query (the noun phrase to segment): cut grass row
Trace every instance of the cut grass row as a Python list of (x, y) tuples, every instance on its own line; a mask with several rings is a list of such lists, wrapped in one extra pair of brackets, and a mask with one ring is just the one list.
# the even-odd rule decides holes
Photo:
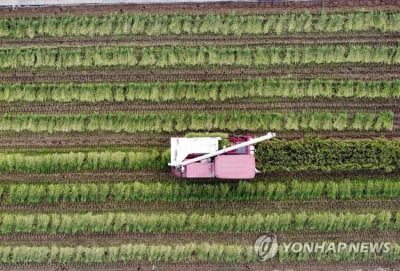
[(93, 183), (59, 184), (16, 184), (0, 186), (0, 197), (4, 203), (11, 204), (61, 203), (68, 202), (72, 203), (95, 202), (114, 202), (119, 203), (138, 202), (214, 202), (272, 200), (276, 201), (287, 200), (305, 200), (328, 199), (332, 200), (369, 199), (389, 199), (400, 198), (400, 179), (366, 179), (358, 178), (352, 179), (321, 181), (301, 181), (293, 180), (285, 182), (240, 182), (236, 185), (220, 183), (214, 184), (194, 184), (147, 182), (132, 181), (131, 183), (117, 183), (113, 184), (105, 183), (97, 184)]
[[(308, 139), (296, 141), (272, 141), (259, 144), (256, 155), (258, 169), (265, 172), (274, 171), (320, 170), (324, 171), (341, 170), (375, 170), (382, 169), (389, 171), (400, 168), (400, 142), (396, 140), (344, 140), (340, 141), (332, 140)], [(72, 152), (66, 153), (31, 151), (27, 153), (17, 151), (0, 153), (0, 172), (16, 172), (41, 173), (94, 170), (106, 169), (111, 170), (117, 170), (159, 169), (166, 168), (169, 160), (169, 153), (154, 150), (145, 152), (121, 151), (104, 151)]]
[(320, 97), (327, 98), (400, 98), (400, 80), (392, 81), (379, 81), (367, 82), (350, 80), (346, 81), (338, 81), (322, 79), (306, 80), (291, 80), (254, 78), (245, 80), (225, 82), (221, 81), (199, 82), (163, 82), (137, 83), (133, 82), (116, 84), (110, 83), (64, 83), (58, 84), (50, 83), (32, 84), (10, 83), (0, 84), (0, 101), (9, 102), (88, 102), (92, 103), (99, 102), (149, 101), (153, 102), (164, 101), (222, 101), (246, 98), (287, 98), (296, 99), (309, 97), (314, 98)]
[(44, 173), (54, 172), (77, 171), (91, 170), (112, 169), (142, 170), (143, 169), (160, 169), (165, 167), (165, 163), (160, 163), (161, 155), (157, 150), (145, 152), (121, 151), (114, 152), (110, 151), (101, 151), (58, 153), (43, 153), (39, 154), (29, 153), (18, 153), (0, 154), (0, 172), (11, 172), (15, 171), (19, 172)]
[(400, 64), (400, 47), (374, 47), (366, 45), (328, 45), (326, 46), (299, 46), (277, 47), (273, 46), (259, 47), (219, 47), (215, 46), (203, 47), (182, 47), (178, 46), (172, 47), (104, 47), (50, 48), (30, 48), (22, 49), (16, 48), (0, 49), (0, 70), (28, 69), (63, 70), (74, 68), (117, 67), (151, 67), (155, 68), (205, 66), (217, 67), (221, 66), (264, 67), (283, 65), (333, 64), (351, 63), (368, 64)]
[(238, 214), (202, 213), (204, 214), (167, 212), (161, 213), (130, 213), (126, 212), (88, 213), (56, 213), (48, 214), (42, 213), (26, 214), (0, 213), (0, 234), (37, 233), (48, 234), (80, 234), (103, 233), (159, 233), (196, 232), (228, 232), (232, 233), (257, 232), (288, 232), (305, 231), (326, 232), (349, 231), (371, 231), (400, 230), (400, 213), (394, 213), (387, 211), (381, 210), (376, 212), (361, 213), (347, 212), (322, 212), (308, 213), (303, 211), (294, 213), (286, 212), (263, 214), (258, 212), (250, 214)]
[(285, 113), (251, 111), (247, 112), (234, 111), (230, 112), (207, 113), (193, 112), (180, 112), (129, 114), (124, 113), (116, 114), (65, 115), (16, 114), (18, 115), (5, 114), (0, 116), (0, 132), (21, 132), (26, 131), (38, 133), (43, 132), (47, 133), (64, 132), (113, 132), (138, 133), (142, 132), (151, 133), (173, 133), (189, 131), (264, 131), (268, 130), (277, 131), (330, 131), (335, 130), (339, 131), (350, 130), (362, 131), (373, 130), (378, 131), (393, 130), (394, 113), (385, 111), (377, 113), (356, 112), (353, 118), (346, 112), (315, 112), (309, 111)]
[[(118, 246), (81, 246), (69, 247), (53, 245), (54, 246), (0, 246), (0, 263), (9, 264), (28, 264), (32, 263), (47, 264), (74, 264), (78, 263), (85, 264), (103, 263), (156, 262), (180, 263), (197, 262), (246, 263), (259, 261), (255, 252), (253, 246), (239, 245), (232, 245), (216, 243), (204, 243), (191, 243), (168, 245), (130, 244), (126, 244)], [(400, 245), (396, 243), (391, 242), (389, 251), (385, 251), (380, 254), (364, 252), (356, 252), (347, 248), (338, 252), (331, 250), (325, 251), (332, 242), (334, 247), (338, 247), (339, 243), (331, 241), (325, 241), (325, 247), (322, 242), (317, 242), (326, 249), (319, 249), (317, 253), (311, 253), (307, 251), (294, 252), (291, 250), (285, 251), (284, 244), (280, 244), (278, 254), (274, 259), (280, 262), (293, 262), (304, 261), (327, 262), (375, 262), (378, 260), (393, 262), (400, 260)]]
[(0, 19), (0, 37), (17, 38), (52, 37), (107, 36), (124, 36), (147, 35), (151, 36), (168, 35), (200, 35), (204, 34), (227, 35), (233, 35), (238, 36), (247, 34), (254, 35), (266, 34), (277, 35), (299, 33), (334, 33), (343, 32), (347, 33), (375, 31), (384, 32), (397, 32), (400, 27), (400, 13), (396, 12), (372, 11), (368, 12), (360, 11), (361, 12), (311, 14), (307, 12), (296, 14), (287, 13), (276, 15), (243, 15), (233, 14), (223, 15), (215, 14), (195, 16), (187, 15), (159, 15), (137, 14), (128, 15), (116, 14), (101, 17), (95, 16), (76, 16), (68, 15), (60, 17), (53, 17), (49, 16), (25, 18), (8, 18)]

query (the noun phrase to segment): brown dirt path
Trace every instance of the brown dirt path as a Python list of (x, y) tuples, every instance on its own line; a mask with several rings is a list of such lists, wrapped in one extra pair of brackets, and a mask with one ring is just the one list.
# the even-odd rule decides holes
[(320, 110), (329, 111), (348, 111), (352, 112), (361, 111), (374, 112), (391, 111), (396, 113), (400, 112), (399, 99), (382, 100), (380, 101), (376, 100), (372, 101), (361, 99), (352, 99), (340, 100), (336, 99), (314, 100), (302, 100), (293, 101), (277, 100), (270, 102), (232, 101), (223, 103), (219, 102), (169, 102), (145, 103), (131, 102), (115, 103), (103, 102), (91, 104), (87, 103), (46, 103), (6, 104), (2, 104), (0, 108), (0, 113), (15, 113), (56, 114), (98, 113), (121, 112), (131, 113), (154, 112), (180, 112), (199, 111), (203, 112), (238, 111), (242, 111), (246, 112), (253, 111), (305, 111), (316, 111)]
[(239, 209), (241, 213), (250, 212), (259, 212), (263, 213), (278, 212), (309, 211), (335, 211), (370, 212), (382, 210), (399, 211), (400, 199), (340, 200), (320, 199), (322, 200), (305, 200), (299, 201), (295, 200), (275, 201), (254, 201), (212, 202), (180, 202), (174, 203), (162, 202), (146, 202), (118, 203), (112, 202), (98, 203), (94, 202), (74, 204), (67, 202), (68, 203), (49, 204), (45, 203), (25, 205), (15, 204), (0, 205), (0, 211), (5, 212), (34, 212), (38, 210), (44, 213), (58, 212), (62, 210), (64, 212), (99, 212), (116, 211), (151, 212), (186, 212), (190, 213), (197, 212), (197, 213), (220, 212), (226, 214), (236, 214)]
[(328, 67), (315, 65), (314, 67), (278, 67), (263, 69), (226, 67), (215, 69), (200, 69), (196, 68), (186, 69), (170, 69), (166, 70), (148, 69), (117, 69), (107, 68), (88, 71), (70, 71), (66, 72), (60, 71), (39, 72), (27, 71), (1, 72), (0, 77), (0, 82), (18, 82), (22, 83), (33, 82), (117, 82), (137, 81), (139, 82), (160, 81), (176, 81), (180, 80), (197, 81), (220, 80), (220, 81), (244, 79), (258, 77), (311, 79), (315, 78), (338, 79), (359, 79), (368, 81), (377, 80), (395, 80), (400, 78), (400, 65), (377, 65), (361, 66), (345, 64), (341, 65)]
[[(43, 245), (76, 246), (81, 245), (115, 246), (125, 244), (128, 242), (135, 243), (158, 244), (163, 244), (167, 245), (172, 244), (196, 242), (210, 242), (232, 244), (253, 245), (255, 240), (264, 233), (204, 233), (180, 232), (178, 233), (116, 233), (66, 234), (10, 234), (0, 235), (0, 241), (3, 246), (30, 245), (40, 246)], [(279, 242), (324, 241), (344, 241), (348, 242), (367, 241), (373, 240), (377, 242), (385, 241), (400, 242), (400, 232), (395, 230), (387, 230), (385, 231), (349, 231), (327, 232), (317, 232), (309, 231), (282, 233), (277, 233)]]
[[(45, 182), (58, 183), (78, 182), (82, 181), (99, 182), (122, 182), (138, 180), (139, 181), (157, 181), (161, 182), (178, 181), (184, 183), (198, 183), (200, 179), (182, 179), (174, 177), (168, 168), (164, 170), (130, 171), (116, 170), (105, 170), (77, 172), (49, 173), (44, 174), (36, 173), (23, 173), (19, 172), (7, 173), (0, 173), (0, 183), (14, 183), (18, 182), (31, 183)], [(310, 181), (315, 180), (339, 179), (360, 177), (369, 178), (398, 178), (400, 175), (400, 170), (395, 170), (391, 172), (386, 172), (383, 170), (349, 170), (345, 171), (333, 171), (329, 172), (317, 171), (294, 171), (270, 172), (257, 174), (255, 179), (248, 181), (276, 181), (285, 179), (292, 180), (290, 179), (306, 180)], [(237, 183), (237, 180), (207, 179), (201, 179), (201, 183)]]
[(195, 14), (224, 13), (257, 14), (291, 12), (302, 12), (307, 11), (315, 13), (320, 13), (321, 11), (330, 12), (335, 12), (352, 11), (361, 9), (368, 10), (388, 10), (399, 9), (400, 4), (399, 0), (330, 0), (326, 1), (269, 1), (232, 3), (218, 3), (174, 4), (146, 4), (116, 5), (77, 6), (21, 8), (14, 10), (10, 8), (0, 8), (0, 17), (22, 17), (48, 15), (59, 16), (67, 14), (82, 15), (100, 15), (112, 13), (126, 14), (137, 13), (162, 14)]
[(400, 35), (396, 34), (369, 33), (357, 34), (348, 33), (331, 35), (319, 34), (311, 33), (313, 34), (298, 34), (283, 36), (272, 36), (268, 35), (262, 36), (249, 36), (243, 35), (239, 37), (231, 36), (202, 35), (202, 36), (191, 35), (169, 36), (154, 36), (120, 37), (112, 36), (88, 38), (89, 37), (63, 38), (41, 37), (30, 39), (10, 39), (4, 38), (0, 40), (0, 48), (19, 47), (31, 47), (33, 46), (48, 47), (93, 46), (100, 46), (104, 45), (111, 46), (155, 46), (178, 45), (192, 46), (207, 45), (225, 45), (236, 46), (247, 45), (251, 46), (256, 45), (312, 45), (335, 44), (359, 44), (383, 46), (394, 46), (399, 43)]
[(307, 261), (292, 263), (289, 262), (281, 263), (274, 259), (264, 263), (245, 263), (241, 264), (231, 263), (153, 263), (125, 263), (103, 264), (92, 264), (88, 265), (82, 264), (20, 264), (8, 265), (4, 264), (0, 265), (0, 269), (13, 271), (26, 270), (57, 271), (97, 270), (118, 271), (206, 271), (281, 271), (286, 270), (329, 271), (390, 271), (397, 270), (400, 266), (400, 264), (394, 261), (389, 261), (379, 260), (372, 262), (351, 262), (335, 263), (323, 262)]

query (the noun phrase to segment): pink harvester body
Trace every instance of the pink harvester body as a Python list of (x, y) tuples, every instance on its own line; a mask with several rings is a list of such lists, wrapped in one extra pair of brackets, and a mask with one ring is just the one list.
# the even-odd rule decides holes
[(221, 138), (217, 137), (180, 138), (171, 138), (171, 161), (169, 164), (172, 168), (173, 174), (178, 177), (189, 178), (208, 178), (237, 179), (250, 179), (254, 178), (257, 171), (254, 154), (255, 149), (253, 144), (276, 137), (274, 133), (268, 133), (267, 135), (257, 138), (250, 136), (235, 137), (233, 136), (229, 137), (231, 146), (218, 149), (218, 143)]

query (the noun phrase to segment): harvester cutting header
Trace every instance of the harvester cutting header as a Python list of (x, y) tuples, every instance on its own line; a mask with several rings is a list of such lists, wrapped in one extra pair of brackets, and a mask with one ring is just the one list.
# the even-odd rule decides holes
[(257, 138), (250, 136), (242, 136), (240, 137), (230, 136), (229, 139), (231, 146), (223, 148), (219, 150), (219, 142), (222, 137), (217, 137), (171, 138), (171, 162), (169, 163), (175, 176), (187, 178), (214, 178), (212, 177), (227, 179), (250, 179), (255, 177), (256, 169), (255, 156), (254, 158), (255, 149), (254, 144), (258, 143), (262, 141), (271, 139), (275, 137), (275, 133), (270, 132), (265, 135)]

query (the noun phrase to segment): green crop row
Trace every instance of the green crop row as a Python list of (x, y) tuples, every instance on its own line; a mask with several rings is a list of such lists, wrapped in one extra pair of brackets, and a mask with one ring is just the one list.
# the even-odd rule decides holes
[(102, 169), (128, 169), (132, 170), (151, 169), (157, 169), (165, 167), (164, 163), (161, 163), (161, 156), (158, 151), (154, 150), (153, 151), (143, 152), (121, 151), (114, 152), (108, 151), (86, 152), (52, 153), (0, 153), (0, 172), (11, 172), (15, 171), (45, 173), (63, 171), (101, 170)]
[[(93, 246), (89, 247), (85, 246), (68, 247), (60, 246), (28, 246), (24, 245), (14, 246), (0, 246), (0, 263), (13, 264), (44, 263), (49, 264), (60, 263), (64, 264), (73, 263), (79, 263), (88, 264), (101, 263), (156, 262), (181, 263), (194, 262), (233, 262), (242, 263), (259, 261), (255, 252), (253, 246), (220, 244), (216, 243), (203, 243), (190, 243), (170, 245), (126, 244), (115, 246)], [(392, 242), (389, 248), (389, 252), (385, 251), (380, 254), (351, 251), (349, 248), (343, 249), (339, 252), (325, 251), (332, 241), (318, 242), (325, 249), (320, 249), (315, 253), (286, 251), (283, 243), (279, 245), (277, 258), (280, 262), (303, 261), (332, 262), (349, 262), (354, 261), (359, 262), (374, 261), (381, 259), (388, 261), (395, 261), (400, 259), (400, 246), (396, 243)], [(339, 243), (334, 243), (334, 247), (338, 247)]]
[(19, 132), (23, 131), (52, 133), (57, 132), (96, 132), (101, 131), (135, 133), (141, 132), (156, 133), (168, 132), (169, 133), (189, 131), (209, 131), (213, 130), (228, 131), (263, 131), (267, 130), (280, 131), (294, 131), (303, 130), (307, 131), (354, 130), (373, 130), (380, 131), (393, 129), (394, 113), (390, 112), (371, 113), (357, 112), (354, 118), (350, 118), (347, 112), (332, 113), (328, 112), (294, 112), (288, 113), (249, 111), (251, 112), (233, 112), (204, 113), (196, 112), (180, 112), (133, 114), (115, 114), (67, 115), (28, 115), (20, 114), (16, 115), (6, 114), (0, 116), (0, 131), (6, 132), (8, 131)]
[(280, 65), (330, 64), (349, 63), (365, 63), (400, 64), (400, 46), (394, 47), (375, 47), (363, 45), (328, 45), (326, 46), (299, 46), (277, 47), (273, 46), (261, 47), (182, 47), (178, 46), (172, 47), (101, 47), (53, 48), (28, 48), (24, 49), (14, 48), (0, 49), (0, 69), (4, 70), (25, 68), (36, 69), (60, 69), (121, 66), (126, 67), (156, 67), (193, 66), (222, 66), (226, 65), (243, 66), (258, 66), (262, 67)]
[(70, 202), (74, 203), (91, 202), (104, 202), (108, 201), (117, 202), (175, 202), (210, 201), (222, 202), (227, 201), (276, 200), (306, 200), (327, 198), (333, 200), (389, 198), (400, 198), (400, 179), (374, 179), (368, 180), (356, 179), (354, 180), (324, 181), (299, 181), (295, 180), (286, 182), (240, 182), (236, 185), (220, 183), (211, 185), (201, 184), (162, 183), (158, 182), (138, 182), (110, 184), (106, 183), (98, 184), (92, 183), (70, 184), (15, 184), (8, 186), (0, 185), (0, 198), (3, 194), (4, 201), (13, 204), (29, 204)]
[(54, 37), (75, 36), (108, 36), (113, 35), (120, 36), (143, 35), (157, 36), (161, 35), (202, 34), (234, 35), (251, 34), (274, 34), (279, 35), (289, 33), (307, 33), (312, 32), (327, 33), (368, 31), (397, 32), (400, 27), (400, 14), (396, 12), (373, 11), (369, 12), (357, 12), (333, 14), (311, 14), (307, 12), (296, 14), (287, 13), (276, 15), (243, 15), (233, 14), (223, 15), (213, 14), (197, 16), (185, 15), (159, 15), (137, 14), (128, 15), (120, 14), (115, 14), (102, 17), (86, 16), (74, 16), (70, 15), (59, 17), (48, 16), (27, 18), (8, 18), (0, 19), (0, 37), (21, 38), (30, 38), (48, 36)]
[(64, 264), (71, 263), (80, 263), (91, 264), (95, 263), (140, 262), (196, 262), (200, 261), (209, 262), (256, 262), (256, 257), (253, 246), (229, 245), (224, 244), (194, 243), (186, 243), (188, 244), (165, 245), (131, 244), (127, 244), (116, 246), (93, 246), (89, 247), (81, 246), (71, 247), (49, 246), (39, 246), (31, 247), (23, 245), (21, 246), (0, 246), (0, 263), (14, 264), (21, 263), (60, 263)]
[[(316, 140), (280, 141), (273, 141), (258, 144), (258, 149), (256, 155), (258, 169), (262, 171), (297, 170), (321, 170), (325, 171), (338, 170), (383, 169), (388, 171), (400, 168), (400, 142), (396, 140), (347, 140), (339, 141), (314, 139)], [(110, 151), (84, 152), (56, 153), (44, 153), (32, 151), (28, 153), (18, 152), (0, 153), (0, 172), (11, 172), (15, 171), (32, 172), (42, 172), (73, 171), (107, 169), (136, 169), (165, 168), (169, 158), (168, 152), (160, 153), (154, 150), (152, 152)]]
[(201, 82), (187, 82), (183, 81), (177, 82), (125, 83), (114, 84), (110, 83), (62, 83), (58, 84), (50, 83), (34, 84), (6, 83), (0, 84), (0, 101), (11, 102), (46, 102), (50, 101), (63, 102), (96, 102), (153, 101), (224, 101), (233, 99), (252, 98), (301, 98), (305, 97), (370, 98), (400, 98), (400, 80), (367, 82), (357, 81), (344, 81), (336, 82), (332, 80), (317, 79), (313, 80), (289, 80), (256, 78), (246, 80), (225, 82), (221, 81)]
[(327, 212), (311, 213), (302, 212), (292, 213), (279, 213), (263, 214), (259, 213), (230, 215), (214, 213), (199, 214), (173, 213), (106, 213), (94, 214), (90, 213), (66, 214), (12, 214), (8, 213), (0, 214), (0, 234), (35, 233), (68, 234), (87, 233), (153, 233), (160, 232), (164, 233), (181, 232), (232, 232), (236, 233), (247, 232), (284, 232), (309, 230), (319, 232), (380, 230), (380, 231), (392, 229), (400, 230), (400, 213), (392, 213), (388, 211), (380, 211), (376, 213), (354, 213), (350, 212), (340, 213)]
[(259, 170), (264, 171), (322, 170), (324, 171), (337, 170), (384, 169), (388, 171), (400, 168), (400, 141), (378, 140), (320, 140), (304, 140), (287, 142), (279, 141), (272, 141), (259, 143), (256, 155), (257, 159), (257, 166)]

